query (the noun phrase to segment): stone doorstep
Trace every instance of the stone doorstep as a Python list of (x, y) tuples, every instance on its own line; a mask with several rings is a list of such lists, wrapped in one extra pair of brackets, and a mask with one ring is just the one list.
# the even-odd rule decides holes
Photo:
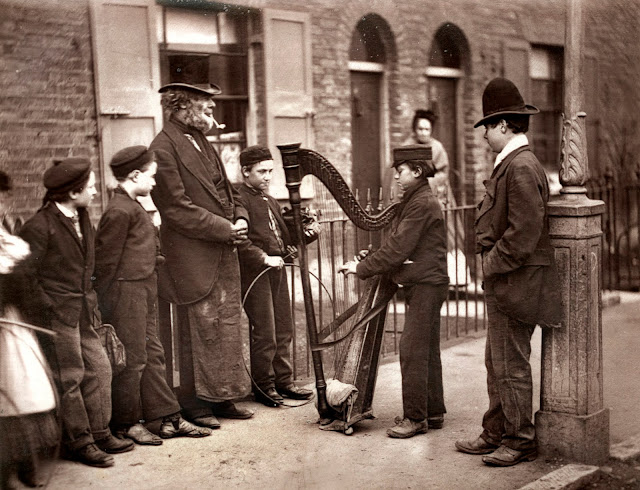
[[(576, 490), (582, 488), (596, 480), (600, 476), (601, 470), (599, 467), (595, 466), (575, 464), (568, 464), (528, 484), (519, 490)], [(628, 462), (640, 457), (640, 433), (622, 442), (612, 445), (610, 449), (610, 458), (622, 462)]]
[(601, 469), (596, 466), (576, 464), (568, 464), (520, 488), (520, 490), (578, 490), (595, 481), (600, 475)]
[(626, 440), (611, 446), (610, 451), (610, 457), (615, 460), (622, 462), (628, 462), (635, 459), (640, 458), (640, 434), (631, 437)]
[(621, 297), (619, 291), (602, 291), (602, 307), (603, 309), (608, 307), (617, 305), (621, 303)]

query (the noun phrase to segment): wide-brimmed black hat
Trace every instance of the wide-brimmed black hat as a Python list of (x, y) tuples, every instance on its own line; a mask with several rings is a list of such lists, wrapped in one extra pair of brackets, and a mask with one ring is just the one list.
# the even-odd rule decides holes
[(180, 83), (176, 82), (165, 85), (159, 89), (159, 93), (163, 93), (173, 89), (180, 89), (189, 91), (197, 93), (201, 95), (214, 96), (223, 93), (220, 87), (214, 84), (209, 83), (201, 84), (194, 84)]
[(482, 99), (483, 107), (483, 118), (477, 122), (474, 126), (474, 129), (484, 124), (488, 120), (496, 116), (512, 114), (530, 115), (540, 113), (539, 109), (531, 105), (525, 104), (521, 95), (514, 83), (507, 79), (503, 78), (494, 78), (487, 86), (484, 91)]

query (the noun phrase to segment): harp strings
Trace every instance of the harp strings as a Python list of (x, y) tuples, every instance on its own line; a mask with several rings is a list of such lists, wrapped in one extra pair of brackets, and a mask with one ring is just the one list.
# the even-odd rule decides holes
[[(357, 250), (357, 228), (348, 218), (338, 203), (323, 183), (315, 177), (305, 177), (313, 179), (314, 194), (313, 209), (317, 212), (322, 231), (317, 241), (311, 245), (309, 252), (309, 270), (319, 277), (324, 286), (315, 288), (314, 297), (319, 332), (358, 301), (358, 279), (353, 275), (346, 276), (337, 272), (338, 267), (345, 262), (352, 259)], [(346, 354), (348, 342), (344, 341), (325, 351), (326, 365), (333, 365), (334, 373)], [(323, 339), (326, 341), (339, 339), (352, 329), (355, 319), (350, 318)]]
[[(314, 243), (309, 256), (309, 270), (319, 277), (323, 287), (319, 283), (313, 294), (317, 319), (318, 330), (321, 334), (331, 322), (358, 303), (362, 294), (363, 282), (354, 275), (345, 275), (337, 273), (337, 268), (342, 264), (353, 259), (360, 251), (378, 248), (387, 233), (386, 229), (365, 230), (357, 226), (349, 217), (324, 183), (313, 175), (309, 175), (304, 179), (311, 179), (314, 194), (313, 209), (317, 212), (322, 231), (318, 240)], [(325, 351), (325, 366), (333, 365), (335, 373), (344, 370), (344, 362), (349, 353), (350, 345), (348, 338)], [(367, 196), (365, 205), (361, 196), (354, 196), (361, 204), (365, 211), (372, 215), (379, 213), (393, 202), (393, 195), (389, 193), (388, 200), (384, 205), (382, 195), (377, 196), (379, 204), (375, 208), (371, 208), (371, 196)], [(332, 334), (322, 338), (320, 342), (340, 339), (351, 331), (356, 322), (356, 317), (350, 317), (336, 328)]]

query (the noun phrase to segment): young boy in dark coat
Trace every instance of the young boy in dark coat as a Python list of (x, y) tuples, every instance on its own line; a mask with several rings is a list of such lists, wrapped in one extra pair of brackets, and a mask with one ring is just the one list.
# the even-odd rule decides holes
[(164, 350), (158, 336), (157, 319), (157, 283), (156, 264), (163, 259), (160, 253), (159, 241), (151, 218), (136, 198), (148, 195), (154, 186), (157, 168), (154, 153), (143, 146), (133, 146), (121, 150), (114, 155), (110, 164), (113, 174), (119, 184), (100, 221), (96, 237), (96, 289), (104, 321), (114, 325), (117, 334), (125, 347), (128, 361), (124, 370), (114, 376), (112, 384), (113, 413), (111, 425), (117, 434), (143, 445), (160, 445), (163, 441), (141, 424), (141, 420), (150, 421), (162, 418), (159, 434), (162, 439), (180, 436), (203, 437), (212, 434), (210, 429), (194, 425), (180, 417), (180, 406), (167, 383)]
[(109, 453), (120, 453), (133, 449), (133, 443), (113, 437), (109, 428), (111, 413), (111, 366), (93, 325), (98, 319), (96, 295), (92, 285), (92, 277), (94, 270), (94, 231), (86, 209), (96, 193), (94, 176), (89, 159), (76, 157), (63, 160), (45, 172), (43, 181), (47, 191), (42, 208), (21, 228), (20, 235), (30, 246), (32, 253), (25, 266), (22, 278), (28, 290), (25, 298), (27, 315), (34, 324), (53, 330), (57, 335), (51, 339), (41, 338), (43, 350), (52, 369), (60, 397), (60, 407), (65, 448), (65, 456), (91, 466), (104, 467), (112, 466), (115, 462)]
[[(244, 183), (239, 187), (240, 203), (248, 211), (250, 222), (248, 240), (239, 246), (239, 258), (241, 269), (242, 296), (249, 291), (244, 307), (251, 324), (251, 336), (250, 351), (252, 376), (256, 387), (255, 399), (267, 406), (277, 407), (284, 401), (283, 397), (295, 399), (308, 399), (313, 395), (311, 390), (296, 387), (293, 383), (293, 372), (290, 357), (293, 328), (287, 279), (283, 256), (296, 252), (277, 201), (267, 194), (273, 171), (274, 163), (268, 147), (253, 146), (241, 151), (240, 162)], [(262, 275), (249, 290), (251, 283), (268, 267), (269, 271)]]
[(434, 175), (435, 169), (431, 159), (431, 149), (422, 145), (410, 145), (394, 149), (395, 180), (403, 193), (400, 209), (392, 225), (388, 239), (380, 248), (359, 262), (353, 261), (345, 264), (339, 269), (347, 273), (354, 273), (362, 279), (381, 274), (389, 274), (394, 282), (404, 286), (406, 305), (405, 323), (400, 343), (400, 358), (404, 415), (396, 418), (396, 426), (387, 430), (388, 436), (395, 438), (408, 438), (420, 433), (426, 433), (428, 428), (441, 429), (446, 410), (444, 404), (440, 350), (440, 311), (447, 294), (449, 281), (446, 262), (447, 246), (444, 221), (439, 201), (432, 192), (427, 179)]

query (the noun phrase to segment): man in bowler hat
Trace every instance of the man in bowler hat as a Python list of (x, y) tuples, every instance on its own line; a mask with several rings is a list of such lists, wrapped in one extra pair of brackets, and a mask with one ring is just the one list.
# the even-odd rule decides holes
[(483, 432), (475, 440), (455, 442), (455, 446), (461, 452), (483, 456), (483, 463), (492, 466), (509, 466), (536, 459), (537, 447), (532, 419), (532, 379), (530, 361), (531, 337), (536, 325), (557, 326), (561, 320), (557, 273), (548, 230), (547, 205), (549, 190), (544, 170), (530, 148), (526, 134), (530, 115), (538, 113), (538, 109), (525, 103), (516, 86), (506, 78), (496, 78), (487, 85), (483, 94), (483, 117), (474, 127), (484, 126), (486, 139), (492, 151), (497, 154), (490, 180), (485, 181), (486, 192), (476, 219), (477, 253), (481, 253), (488, 318), (485, 358), (489, 400), (489, 407), (483, 418)]

